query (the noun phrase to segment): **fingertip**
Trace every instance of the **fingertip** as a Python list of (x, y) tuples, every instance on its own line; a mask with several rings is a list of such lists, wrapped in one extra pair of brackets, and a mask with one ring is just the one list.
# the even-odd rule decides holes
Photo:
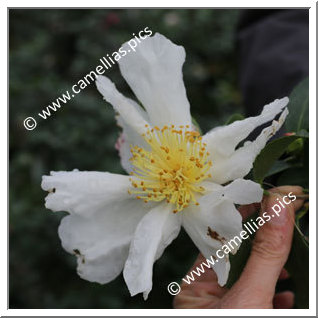
[(288, 185), (284, 186), (281, 186), (272, 188), (267, 191), (272, 192), (283, 194), (283, 195), (292, 192), (297, 195), (303, 194), (303, 188), (301, 186), (297, 186), (291, 185), (293, 186)]
[(275, 295), (273, 299), (273, 305), (274, 309), (289, 309), (293, 308), (294, 304), (294, 299), (295, 297), (293, 292), (289, 291), (284, 291), (286, 292), (282, 292)]
[[(303, 189), (301, 186), (292, 186), (286, 185), (288, 186), (281, 186), (270, 189), (268, 191), (272, 193), (272, 194), (281, 195), (282, 197), (286, 195), (293, 195), (297, 196), (302, 195), (304, 194)], [(302, 199), (297, 199), (293, 201), (292, 201), (288, 208), (291, 208), (291, 206), (294, 210), (295, 211), (299, 210), (303, 205), (304, 204), (304, 200)]]

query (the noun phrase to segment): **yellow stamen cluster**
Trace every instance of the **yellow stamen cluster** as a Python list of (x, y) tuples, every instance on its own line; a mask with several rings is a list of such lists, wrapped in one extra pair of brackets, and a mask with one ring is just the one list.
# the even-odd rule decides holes
[(137, 199), (141, 199), (145, 202), (152, 201), (160, 201), (165, 200), (169, 203), (175, 204), (174, 213), (181, 211), (191, 203), (199, 205), (196, 199), (196, 194), (201, 194), (206, 190), (200, 185), (202, 181), (212, 176), (207, 172), (209, 172), (212, 163), (208, 158), (209, 154), (206, 150), (206, 144), (202, 142), (202, 138), (198, 132), (188, 130), (189, 125), (176, 127), (173, 125), (169, 126), (164, 126), (161, 130), (158, 126), (151, 129), (146, 126), (148, 130), (143, 136), (150, 147), (149, 151), (137, 146), (131, 147), (132, 156), (130, 159), (134, 167), (131, 180), (133, 189), (128, 192), (135, 195)]

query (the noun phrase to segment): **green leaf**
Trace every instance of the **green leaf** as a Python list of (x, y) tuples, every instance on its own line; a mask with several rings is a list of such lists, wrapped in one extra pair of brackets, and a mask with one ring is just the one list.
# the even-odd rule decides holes
[(265, 177), (271, 176), (283, 171), (286, 170), (292, 166), (291, 164), (285, 161), (281, 160), (275, 162), (266, 174)]
[(303, 148), (304, 142), (303, 138), (298, 138), (289, 145), (286, 151), (288, 153), (300, 154), (302, 152)]
[(303, 129), (305, 130), (309, 130), (309, 79), (307, 78), (299, 83), (292, 92), (290, 96), (290, 101), (288, 105), (289, 113), (285, 122), (285, 126), (288, 132), (297, 132)]
[(309, 134), (308, 131), (307, 131), (303, 129), (299, 131), (298, 130), (297, 134), (300, 138), (301, 137), (309, 138)]
[(291, 276), (291, 279), (294, 286), (295, 298), (295, 304), (296, 308), (303, 309), (309, 308), (309, 249), (308, 244), (302, 235), (301, 235), (295, 227), (292, 246), (290, 254), (285, 267)]
[(299, 138), (296, 134), (291, 136), (285, 136), (274, 140), (268, 143), (263, 150), (259, 154), (254, 162), (253, 167), (253, 175), (256, 182), (262, 183), (266, 175), (277, 159), (279, 159), (286, 150), (290, 144)]
[(242, 114), (236, 113), (234, 114), (226, 121), (225, 125), (228, 125), (234, 122), (239, 120), (243, 120), (245, 118)]
[(277, 181), (277, 186), (284, 185), (297, 185), (301, 186), (305, 188), (308, 188), (309, 184), (309, 179), (308, 170), (302, 167), (300, 168), (292, 168), (285, 171), (280, 175)]

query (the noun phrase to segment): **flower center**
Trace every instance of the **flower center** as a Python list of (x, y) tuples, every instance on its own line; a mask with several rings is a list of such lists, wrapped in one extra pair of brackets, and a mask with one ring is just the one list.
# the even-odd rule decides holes
[(203, 180), (212, 177), (208, 172), (212, 164), (208, 158), (209, 154), (206, 150), (206, 144), (202, 142), (202, 138), (198, 132), (188, 130), (189, 126), (180, 126), (177, 130), (174, 125), (166, 126), (161, 129), (157, 127), (148, 130), (143, 136), (149, 147), (149, 151), (137, 146), (131, 147), (132, 156), (130, 159), (134, 167), (131, 180), (133, 189), (128, 192), (135, 195), (137, 199), (143, 199), (146, 203), (149, 201), (160, 201), (164, 200), (175, 205), (174, 213), (181, 211), (192, 203), (199, 205), (196, 198), (197, 194), (201, 194), (206, 190), (200, 185)]

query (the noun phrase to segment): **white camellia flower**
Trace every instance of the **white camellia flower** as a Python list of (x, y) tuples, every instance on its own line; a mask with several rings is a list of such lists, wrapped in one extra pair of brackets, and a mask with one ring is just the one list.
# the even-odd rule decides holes
[[(182, 225), (203, 255), (208, 258), (242, 230), (242, 218), (234, 205), (260, 202), (263, 192), (259, 184), (243, 179), (252, 168), (253, 162), (266, 143), (282, 125), (288, 113), (288, 97), (277, 100), (265, 106), (260, 115), (235, 122), (229, 125), (216, 128), (201, 137), (191, 122), (190, 107), (183, 82), (182, 67), (185, 60), (185, 50), (159, 34), (142, 41), (135, 50), (119, 60), (120, 71), (143, 107), (119, 93), (112, 82), (104, 76), (97, 77), (97, 87), (104, 99), (112, 105), (118, 114), (118, 122), (124, 130), (117, 144), (123, 167), (131, 176), (120, 175), (104, 172), (71, 171), (67, 172), (51, 172), (51, 176), (43, 176), (42, 188), (49, 192), (44, 206), (54, 211), (69, 211), (69, 215), (63, 218), (58, 230), (64, 249), (78, 257), (78, 273), (83, 279), (104, 284), (116, 278), (122, 271), (131, 295), (143, 293), (145, 300), (152, 288), (152, 276), (153, 264), (176, 237)], [(213, 267), (221, 287), (226, 283), (230, 267), (229, 259), (228, 254)], [(243, 146), (236, 148), (256, 127), (268, 123), (268, 125), (254, 141), (245, 142)], [(122, 46), (128, 51), (129, 47), (127, 43)], [(273, 119), (281, 113), (278, 121)]]

